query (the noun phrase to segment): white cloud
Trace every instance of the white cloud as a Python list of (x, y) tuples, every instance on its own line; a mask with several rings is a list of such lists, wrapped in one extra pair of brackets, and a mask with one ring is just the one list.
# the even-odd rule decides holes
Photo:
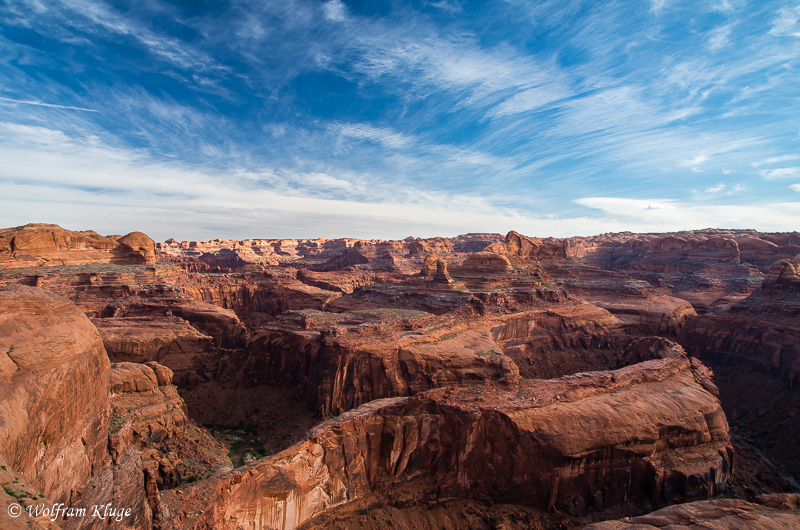
[(667, 5), (667, 0), (650, 0), (651, 7), (650, 11), (658, 15)]
[(698, 166), (709, 160), (709, 156), (705, 152), (701, 152), (691, 159), (681, 161), (680, 165), (684, 167), (691, 167), (694, 172), (700, 171)]
[(685, 230), (704, 228), (754, 228), (764, 231), (774, 231), (795, 230), (800, 220), (800, 202), (783, 202), (743, 205), (736, 204), (718, 205), (686, 204), (671, 200), (650, 200), (619, 198), (597, 197), (579, 199), (574, 202), (585, 206), (602, 211), (606, 214), (599, 223), (615, 220), (632, 227), (630, 230), (638, 232), (659, 232)]
[(570, 95), (569, 93), (556, 87), (537, 87), (524, 90), (515, 94), (492, 109), (487, 115), (491, 117), (499, 117), (512, 115), (539, 109)]
[(4, 97), (0, 97), (0, 101), (10, 102), (10, 103), (31, 105), (45, 107), (60, 109), (70, 110), (74, 110), (90, 112), (100, 112), (98, 110), (79, 107), (46, 103), (45, 102), (28, 100), (21, 100)]
[[(110, 32), (131, 37), (137, 40), (152, 53), (182, 68), (205, 70), (220, 67), (210, 56), (174, 39), (158, 35), (143, 26), (131, 22), (131, 19), (123, 16), (101, 3), (84, 0), (61, 0), (62, 4), (78, 15), (87, 19)], [(68, 17), (65, 22), (79, 25), (76, 18)]]
[(765, 165), (772, 164), (789, 161), (793, 160), (800, 159), (800, 155), (782, 155), (768, 158), (764, 160), (752, 163), (752, 167), (756, 168)]
[(722, 196), (730, 196), (743, 191), (747, 188), (743, 185), (737, 184), (730, 188), (724, 181), (701, 190), (695, 189), (691, 190), (691, 195), (694, 200), (707, 200)]
[(674, 210), (676, 201), (671, 199), (637, 199), (606, 197), (577, 198), (574, 202), (581, 205), (600, 210), (625, 217), (634, 217), (638, 218), (644, 215), (661, 215), (669, 211)]
[(347, 14), (346, 7), (341, 0), (330, 0), (322, 6), (325, 17), (329, 20), (338, 22), (343, 21), (347, 18)]
[(332, 130), (345, 137), (371, 140), (380, 143), (389, 148), (396, 149), (407, 147), (413, 143), (414, 139), (388, 128), (383, 128), (371, 126), (367, 124), (340, 124), (331, 126)]
[(460, 13), (463, 11), (461, 4), (457, 1), (439, 0), (439, 1), (431, 3), (431, 6), (453, 14)]
[(761, 176), (768, 180), (772, 180), (779, 179), (796, 177), (800, 176), (800, 167), (783, 167), (785, 168), (780, 168), (760, 170), (759, 173)]
[(797, 21), (800, 21), (800, 6), (792, 8), (786, 7), (779, 10), (778, 12), (778, 16), (773, 20), (770, 34), (781, 36), (785, 36), (800, 37), (800, 26)]
[[(283, 170), (246, 171), (242, 170), (215, 171), (188, 167), (182, 164), (153, 160), (143, 151), (113, 148), (92, 137), (71, 136), (55, 129), (0, 123), (0, 178), (3, 182), (4, 209), (0, 210), (0, 226), (14, 226), (30, 222), (53, 222), (75, 229), (95, 229), (106, 234), (141, 230), (160, 240), (168, 238), (199, 239), (214, 237), (390, 237), (452, 235), (473, 231), (494, 231), (504, 233), (512, 229), (538, 236), (570, 236), (622, 230), (656, 231), (713, 226), (750, 226), (762, 229), (790, 229), (800, 218), (800, 203), (773, 204), (756, 207), (730, 206), (702, 210), (668, 199), (585, 198), (575, 202), (603, 213), (589, 216), (557, 216), (544, 212), (538, 215), (498, 206), (494, 198), (477, 194), (437, 192), (396, 183), (382, 184), (364, 176), (332, 173), (328, 171), (294, 172)], [(743, 211), (740, 219), (730, 213)]]
[(799, 183), (788, 186), (791, 187), (789, 188), (795, 191), (800, 192), (800, 183)]
[(732, 25), (727, 25), (718, 27), (711, 31), (707, 43), (707, 47), (713, 51), (719, 50), (728, 45), (730, 36), (732, 29)]

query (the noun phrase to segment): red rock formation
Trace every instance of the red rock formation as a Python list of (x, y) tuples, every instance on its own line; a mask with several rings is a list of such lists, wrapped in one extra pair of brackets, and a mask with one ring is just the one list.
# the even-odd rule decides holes
[(132, 262), (136, 262), (140, 260), (143, 263), (155, 263), (156, 259), (156, 249), (155, 242), (142, 232), (132, 232), (116, 240), (120, 245), (122, 251), (127, 250), (130, 254)]
[[(185, 403), (172, 384), (172, 370), (157, 364), (116, 363), (111, 383), (113, 419), (107, 454), (77, 474), (68, 493), (51, 487), (55, 495), (73, 494), (73, 502), (116, 502), (136, 506), (135, 527), (163, 526), (174, 513), (173, 527), (317, 524), (316, 516), (332, 514), (344, 525), (360, 510), (384, 504), (427, 514), (429, 502), (501, 502), (575, 515), (605, 508), (627, 498), (631, 507), (702, 497), (718, 492), (730, 471), (730, 453), (711, 372), (662, 337), (631, 340), (644, 334), (678, 335), (696, 355), (750, 362), (794, 380), (800, 377), (797, 284), (800, 235), (713, 230), (641, 235), (627, 233), (565, 239), (488, 234), (388, 241), (345, 239), (169, 241), (159, 245), (159, 266), (141, 266), (156, 256), (148, 238), (139, 232), (122, 237), (36, 226), (0, 231), (0, 284), (36, 284), (69, 298), (94, 321), (115, 361), (158, 361), (173, 369)], [(225, 446), (187, 420), (186, 406), (206, 422), (247, 425), (243, 451), (257, 441), (279, 451), (314, 422), (307, 403), (322, 417), (340, 414), (282, 453), (220, 478), (230, 467)], [(40, 468), (6, 460), (8, 477), (36, 491)], [(47, 391), (67, 392), (50, 378), (37, 405), (61, 420), (76, 411), (48, 402)], [(43, 448), (32, 442), (6, 445), (0, 424), (0, 461), (8, 445), (28, 459)], [(0, 370), (16, 370), (13, 344), (5, 344), (0, 325)], [(25, 334), (25, 342), (55, 343), (47, 327), (38, 323)], [(16, 265), (59, 262), (82, 264), (31, 269)], [(633, 363), (641, 364), (612, 372), (584, 373)], [(90, 324), (80, 340), (98, 336)], [(521, 380), (576, 374), (549, 381)], [(10, 407), (13, 425), (25, 423)], [(765, 259), (782, 259), (767, 271)]]
[(50, 224), (30, 224), (25, 226), (0, 230), (0, 268), (91, 263), (155, 263), (155, 243), (142, 232), (133, 232), (123, 237), (104, 237), (92, 231), (75, 232)]
[(712, 359), (782, 375), (788, 380), (790, 387), (796, 387), (800, 381), (800, 325), (797, 318), (800, 314), (800, 283), (797, 272), (800, 262), (792, 260), (780, 260), (773, 265), (760, 290), (730, 306), (724, 312), (712, 313), (689, 319), (680, 334), (679, 339), (686, 349), (698, 357)]
[(774, 494), (761, 496), (753, 503), (736, 499), (714, 499), (670, 506), (642, 516), (630, 517), (616, 521), (609, 521), (588, 525), (584, 530), (648, 530), (662, 528), (700, 528), (712, 530), (736, 530), (740, 529), (763, 530), (795, 529), (800, 527), (800, 494)]
[[(588, 373), (556, 380), (527, 381), (514, 387), (483, 386), (434, 390), (415, 397), (376, 401), (325, 423), (310, 432), (306, 440), (219, 481), (212, 491), (206, 486), (184, 497), (186, 510), (173, 520), (173, 528), (244, 527), (294, 528), (332, 508), (362, 499), (375, 503), (421, 504), (434, 497), (465, 498), (480, 496), (582, 514), (589, 505), (601, 509), (629, 499), (669, 500), (707, 498), (716, 492), (731, 471), (727, 424), (716, 398), (703, 389), (695, 379), (689, 360), (683, 355), (650, 361), (612, 372)], [(201, 496), (211, 501), (199, 505)]]
[(512, 258), (531, 258), (535, 259), (558, 258), (574, 258), (583, 255), (583, 248), (581, 244), (576, 245), (573, 239), (562, 239), (550, 238), (544, 239), (528, 237), (511, 230), (506, 236), (503, 244), (495, 243), (485, 250), (507, 255)]
[(0, 376), (3, 380), (0, 390), (0, 457), (11, 468), (26, 477), (29, 483), (55, 502), (70, 502), (79, 498), (88, 480), (101, 467), (106, 456), (106, 431), (108, 427), (110, 409), (108, 391), (109, 363), (99, 335), (87, 317), (66, 299), (36, 288), (24, 286), (10, 286), (0, 290)]
[(615, 350), (623, 346), (629, 339), (624, 335), (622, 322), (606, 310), (590, 304), (583, 304), (554, 308), (547, 310), (522, 312), (504, 316), (491, 320), (491, 330), (498, 347), (515, 362), (523, 376), (541, 378), (556, 377), (586, 370), (610, 368), (615, 366)]
[[(440, 386), (477, 384), (489, 380), (514, 379), (518, 377), (517, 367), (496, 345), (486, 325), (451, 325), (440, 331), (421, 337), (414, 333), (399, 333), (389, 325), (381, 324), (371, 330), (362, 324), (350, 331), (345, 327), (333, 328), (331, 321), (320, 330), (289, 330), (284, 327), (261, 331), (254, 338), (249, 354), (250, 374), (262, 373), (274, 382), (296, 386), (321, 417), (337, 414), (378, 398), (400, 396)], [(360, 324), (356, 315), (343, 315), (345, 324)], [(411, 321), (402, 314), (397, 324), (403, 330)]]
[(441, 284), (447, 284), (454, 283), (449, 273), (447, 263), (444, 259), (439, 259), (435, 262), (436, 266), (436, 270), (433, 276), (433, 282)]
[(178, 374), (178, 380), (185, 383), (190, 371), (202, 369), (207, 363), (212, 351), (212, 337), (199, 332), (184, 319), (174, 316), (160, 316), (156, 317), (100, 318), (92, 319), (100, 334), (109, 357), (114, 361), (129, 361), (135, 363), (144, 363), (150, 361), (155, 361), (169, 367), (174, 372)]
[(469, 256), (462, 264), (460, 269), (464, 271), (484, 273), (501, 273), (511, 271), (513, 267), (510, 260), (506, 257), (500, 254), (493, 252), (479, 252)]
[(769, 272), (762, 284), (762, 291), (768, 295), (794, 294), (796, 296), (800, 294), (800, 254), (792, 260), (786, 259), (780, 260), (771, 265)]

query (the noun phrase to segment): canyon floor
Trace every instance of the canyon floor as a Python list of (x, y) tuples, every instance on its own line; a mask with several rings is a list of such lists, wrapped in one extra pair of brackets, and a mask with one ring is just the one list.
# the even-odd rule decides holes
[[(55, 225), (36, 224), (0, 230), (0, 499), (0, 528), (562, 528), (799, 528), (800, 520), (800, 233), (761, 233), (750, 230), (702, 230), (665, 234), (620, 233), (563, 239), (527, 237), (516, 232), (405, 240), (278, 239), (153, 242), (146, 234), (110, 235), (66, 230)], [(35, 507), (59, 505), (76, 510), (109, 504), (129, 511), (119, 518), (36, 514)]]

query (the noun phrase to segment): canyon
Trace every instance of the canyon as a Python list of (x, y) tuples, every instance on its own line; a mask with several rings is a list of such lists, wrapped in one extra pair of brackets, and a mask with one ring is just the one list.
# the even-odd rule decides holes
[[(618, 233), (560, 239), (484, 233), (423, 239), (270, 239), (155, 242), (142, 232), (108, 236), (41, 223), (0, 230), (0, 498), (24, 508), (20, 518), (0, 508), (1, 528), (382, 528), (391, 525), (419, 528), (660, 528), (703, 520), (712, 528), (800, 528), (800, 253), (800, 234), (713, 229), (661, 234)], [(123, 519), (36, 515), (31, 507), (61, 505), (77, 509), (109, 504), (131, 510)]]

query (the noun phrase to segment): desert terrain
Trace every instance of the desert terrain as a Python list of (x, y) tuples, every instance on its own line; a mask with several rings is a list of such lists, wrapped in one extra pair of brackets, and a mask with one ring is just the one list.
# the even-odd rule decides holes
[[(106, 235), (45, 224), (0, 229), (0, 431), (0, 528), (286, 529), (295, 528), (595, 528), (800, 528), (800, 234), (713, 229), (659, 234), (616, 233), (561, 239), (482, 233), (426, 239), (270, 239), (155, 242), (145, 234)], [(128, 511), (116, 518), (70, 516), (69, 510), (109, 504)], [(64, 506), (57, 518), (35, 512), (35, 506)]]

